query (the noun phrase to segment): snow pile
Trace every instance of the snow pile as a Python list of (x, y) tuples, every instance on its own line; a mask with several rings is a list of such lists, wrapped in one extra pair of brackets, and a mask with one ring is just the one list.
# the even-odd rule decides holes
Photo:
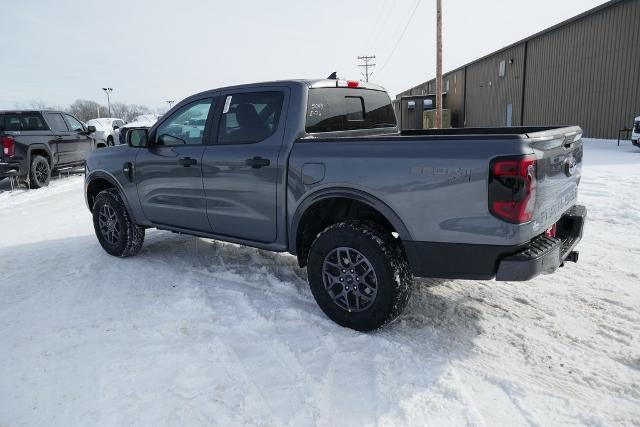
[(640, 424), (640, 165), (640, 149), (603, 141), (587, 141), (580, 199), (590, 210), (580, 261), (527, 283), (421, 280), (401, 320), (382, 331), (363, 335), (329, 322), (317, 307), (306, 284), (305, 275), (292, 256), (151, 230), (140, 256), (127, 259), (110, 258), (97, 244), (82, 193), (82, 176), (63, 179), (43, 190), (8, 192), (6, 179), (0, 186), (0, 425), (211, 425), (216, 424), (299, 425), (417, 425)]

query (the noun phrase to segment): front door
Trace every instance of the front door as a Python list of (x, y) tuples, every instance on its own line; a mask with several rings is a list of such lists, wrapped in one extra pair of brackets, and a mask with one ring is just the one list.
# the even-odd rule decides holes
[(226, 91), (221, 96), (216, 116), (218, 125), (211, 144), (206, 147), (203, 158), (203, 177), (209, 222), (215, 234), (262, 242), (272, 242), (276, 240), (277, 230), (277, 187), (282, 178), (283, 168), (279, 166), (279, 154), (283, 144), (288, 91), (284, 88), (265, 88), (259, 91), (253, 90)]
[(140, 150), (135, 159), (135, 181), (142, 208), (147, 219), (157, 224), (205, 232), (211, 231), (207, 217), (202, 177), (202, 156), (205, 148), (204, 141), (210, 125), (210, 111), (215, 98), (210, 97), (194, 101), (183, 106), (162, 122), (150, 135), (149, 147)]
[(70, 131), (69, 139), (71, 147), (73, 147), (73, 151), (70, 157), (72, 163), (78, 163), (84, 161), (93, 148), (93, 138), (87, 133), (83, 124), (74, 117), (68, 114), (64, 114), (64, 118)]

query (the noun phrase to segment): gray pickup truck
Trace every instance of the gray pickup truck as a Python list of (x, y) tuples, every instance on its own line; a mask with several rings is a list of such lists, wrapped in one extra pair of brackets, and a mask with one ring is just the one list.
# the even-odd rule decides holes
[(532, 127), (425, 130), (400, 132), (389, 97), (382, 88), (361, 82), (328, 79), (270, 82), (211, 90), (184, 99), (150, 129), (132, 129), (127, 134), (127, 144), (94, 151), (87, 159), (85, 193), (99, 243), (109, 254), (122, 257), (139, 253), (148, 227), (226, 241), (296, 255), (301, 267), (306, 266), (311, 291), (322, 310), (336, 323), (361, 331), (376, 329), (397, 317), (409, 299), (413, 276), (425, 277), (520, 281), (553, 271), (567, 261), (577, 261), (576, 245), (581, 238), (587, 209), (576, 204), (583, 152), (580, 127)]

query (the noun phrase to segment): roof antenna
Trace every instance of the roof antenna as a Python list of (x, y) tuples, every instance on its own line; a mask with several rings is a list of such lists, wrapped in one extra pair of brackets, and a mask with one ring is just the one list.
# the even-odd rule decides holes
[(338, 79), (337, 74), (337, 72), (335, 71), (331, 73), (327, 78), (327, 79), (331, 79), (336, 80)]

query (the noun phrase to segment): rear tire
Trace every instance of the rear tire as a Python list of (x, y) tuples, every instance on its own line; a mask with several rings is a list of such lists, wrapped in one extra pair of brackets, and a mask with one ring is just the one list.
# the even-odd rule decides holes
[(93, 217), (94, 229), (99, 242), (105, 251), (111, 255), (119, 257), (126, 257), (136, 255), (141, 249), (144, 242), (145, 232), (144, 228), (134, 224), (118, 191), (114, 189), (107, 189), (102, 191), (96, 196), (93, 208)]
[(32, 158), (29, 173), (30, 188), (36, 189), (48, 186), (50, 181), (51, 175), (51, 168), (46, 158), (39, 155), (37, 155)]
[(310, 287), (316, 301), (325, 314), (335, 322), (343, 326), (360, 331), (370, 331), (381, 327), (393, 321), (404, 309), (410, 297), (412, 286), (412, 276), (400, 243), (387, 232), (373, 223), (352, 221), (339, 223), (326, 228), (313, 242), (309, 255), (307, 270)]

